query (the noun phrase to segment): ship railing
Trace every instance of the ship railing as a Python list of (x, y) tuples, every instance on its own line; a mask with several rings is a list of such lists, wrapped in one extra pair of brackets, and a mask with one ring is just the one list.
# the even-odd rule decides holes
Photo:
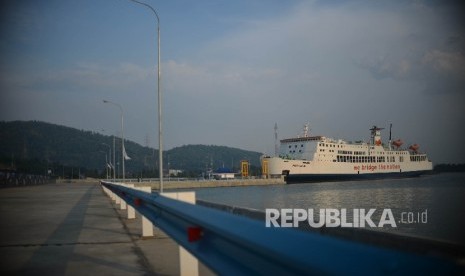
[(212, 270), (221, 275), (299, 275), (322, 274), (411, 274), (441, 274), (457, 272), (457, 265), (448, 261), (428, 256), (422, 256), (369, 245), (308, 232), (304, 232), (293, 229), (267, 227), (263, 222), (217, 210), (172, 199), (157, 193), (147, 193), (115, 183), (102, 181), (101, 185), (122, 201), (131, 206)]

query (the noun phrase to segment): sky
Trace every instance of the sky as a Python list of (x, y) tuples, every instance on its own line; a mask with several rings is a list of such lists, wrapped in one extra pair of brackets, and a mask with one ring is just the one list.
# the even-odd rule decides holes
[[(434, 163), (465, 163), (465, 38), (464, 5), (457, 1), (326, 1), (234, 0), (164, 1), (146, 0), (158, 12), (160, 19), (161, 51), (161, 80), (164, 150), (190, 144), (223, 145), (270, 154), (274, 153), (274, 124), (278, 124), (278, 138), (283, 139), (301, 135), (303, 125), (308, 123), (312, 134), (340, 139), (369, 141), (369, 128), (375, 125), (387, 128), (393, 123), (393, 139), (401, 138), (406, 144), (418, 143)], [(43, 0), (0, 1), (0, 121), (36, 120), (99, 132), (105, 135), (120, 135), (120, 112), (117, 107), (102, 101), (108, 100), (123, 106), (125, 138), (158, 149), (157, 54), (157, 20), (148, 8), (128, 0)], [(390, 131), (386, 130), (382, 132), (387, 142)]]

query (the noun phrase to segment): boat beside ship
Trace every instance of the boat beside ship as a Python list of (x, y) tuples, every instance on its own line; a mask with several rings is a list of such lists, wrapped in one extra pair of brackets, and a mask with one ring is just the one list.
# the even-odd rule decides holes
[(372, 179), (406, 177), (413, 177), (432, 171), (432, 163), (425, 153), (420, 153), (418, 144), (413, 144), (407, 148), (403, 148), (403, 142), (399, 139), (392, 141), (390, 136), (388, 144), (381, 141), (381, 128), (374, 126), (370, 129), (371, 135), (369, 143), (363, 141), (349, 142), (340, 139), (336, 140), (322, 136), (309, 136), (308, 125), (305, 125), (302, 136), (280, 140), (279, 154), (273, 157), (263, 156), (261, 160), (263, 174), (269, 178), (284, 177), (287, 183), (296, 183), (349, 180)]

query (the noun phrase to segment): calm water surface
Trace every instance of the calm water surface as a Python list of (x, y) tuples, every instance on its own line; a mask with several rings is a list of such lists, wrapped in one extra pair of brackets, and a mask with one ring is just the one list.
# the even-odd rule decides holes
[[(350, 222), (353, 209), (362, 208), (368, 210), (373, 208), (377, 210), (372, 217), (373, 222), (378, 223), (383, 209), (391, 209), (396, 221), (397, 227), (386, 226), (381, 228), (371, 228), (374, 230), (426, 237), (465, 245), (465, 173), (450, 173), (446, 174), (429, 175), (416, 178), (367, 181), (332, 182), (303, 184), (241, 187), (211, 188), (196, 189), (197, 198), (213, 202), (262, 210), (269, 208), (301, 208), (305, 209), (312, 208), (317, 210), (325, 208), (347, 209)], [(425, 210), (427, 214), (427, 221), (408, 223), (408, 214), (416, 220)]]

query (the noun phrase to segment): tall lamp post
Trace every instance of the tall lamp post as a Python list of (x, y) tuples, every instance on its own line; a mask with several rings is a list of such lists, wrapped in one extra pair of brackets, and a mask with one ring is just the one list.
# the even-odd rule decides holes
[(106, 175), (106, 179), (110, 178), (109, 177), (108, 164), (108, 157), (107, 153), (103, 151), (98, 151), (105, 154), (105, 163)]
[(103, 100), (104, 103), (108, 103), (116, 106), (119, 107), (119, 108), (121, 112), (121, 134), (122, 144), (121, 148), (122, 160), (122, 178), (124, 183), (125, 177), (125, 158), (124, 139), (124, 113), (123, 109), (121, 105), (107, 100)]
[(110, 178), (112, 174), (112, 168), (114, 171), (113, 167), (112, 162), (111, 146), (105, 143), (100, 143), (103, 145), (108, 147), (109, 149), (109, 156), (108, 158), (109, 162), (107, 163), (107, 167), (109, 164), (110, 168), (109, 168), (110, 170)]
[(160, 88), (161, 75), (160, 70), (160, 20), (157, 12), (153, 7), (146, 3), (135, 0), (130, 0), (144, 6), (151, 10), (155, 15), (157, 20), (157, 24), (158, 46), (158, 119), (159, 153), (159, 159), (160, 189), (160, 193), (163, 193), (163, 159), (162, 136), (162, 96)]

